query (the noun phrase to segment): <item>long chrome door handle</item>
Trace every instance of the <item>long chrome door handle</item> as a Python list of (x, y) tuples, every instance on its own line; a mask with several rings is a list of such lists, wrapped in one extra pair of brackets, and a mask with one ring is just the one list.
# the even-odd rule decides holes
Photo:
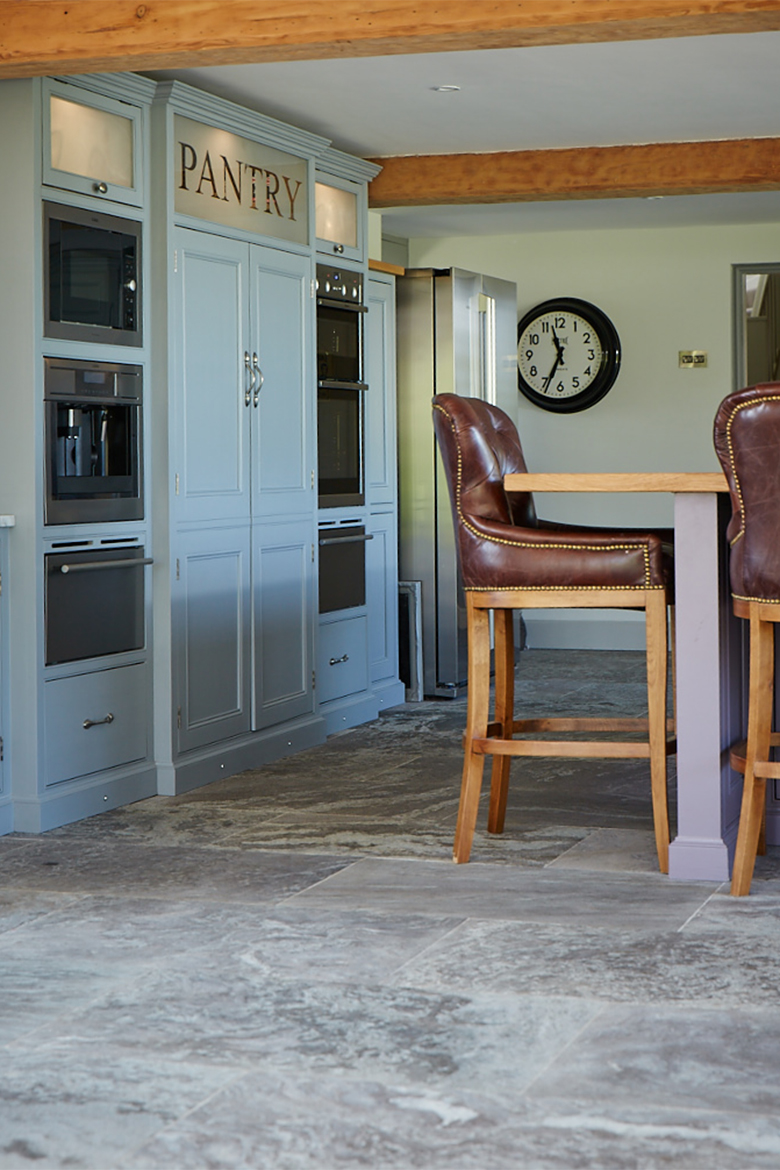
[(252, 394), (255, 384), (255, 373), (252, 364), (250, 353), (246, 350), (244, 353), (244, 366), (249, 373), (250, 379), (245, 391), (245, 406), (249, 407), (252, 400)]
[(259, 365), (257, 352), (252, 354), (252, 369), (253, 377), (256, 373), (256, 384), (254, 392), (254, 400), (253, 404), (255, 408), (258, 406), (260, 391), (264, 383), (264, 376)]

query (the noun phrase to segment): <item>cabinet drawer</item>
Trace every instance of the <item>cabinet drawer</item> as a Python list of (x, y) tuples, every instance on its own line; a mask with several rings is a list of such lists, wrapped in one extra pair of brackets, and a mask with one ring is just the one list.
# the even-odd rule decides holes
[(144, 758), (147, 754), (147, 692), (145, 663), (49, 681), (44, 685), (45, 723), (45, 773), (47, 786)]
[(319, 666), (317, 674), (317, 694), (320, 703), (366, 690), (368, 683), (367, 658), (367, 633), (366, 618), (362, 616), (321, 625), (319, 632)]

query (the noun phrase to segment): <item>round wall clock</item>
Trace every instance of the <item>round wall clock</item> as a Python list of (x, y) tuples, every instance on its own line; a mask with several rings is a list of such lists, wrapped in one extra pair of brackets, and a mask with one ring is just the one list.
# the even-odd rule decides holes
[(620, 342), (616, 329), (606, 314), (589, 302), (575, 298), (556, 298), (541, 303), (527, 313), (518, 323), (518, 382), (520, 391), (532, 402), (548, 411), (573, 413), (590, 407), (603, 398), (614, 384), (620, 365)]

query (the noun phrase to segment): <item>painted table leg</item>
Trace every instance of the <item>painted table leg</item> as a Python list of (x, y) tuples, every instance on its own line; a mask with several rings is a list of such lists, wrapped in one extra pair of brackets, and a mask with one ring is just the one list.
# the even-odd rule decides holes
[(738, 652), (739, 638), (733, 623), (725, 564), (726, 544), (720, 529), (718, 495), (689, 493), (675, 495), (676, 594), (677, 752), (678, 821), (677, 835), (669, 847), (669, 877), (680, 879), (726, 880), (729, 875), (729, 850), (723, 832), (732, 819), (733, 776), (729, 767), (727, 748), (738, 732), (741, 665)]

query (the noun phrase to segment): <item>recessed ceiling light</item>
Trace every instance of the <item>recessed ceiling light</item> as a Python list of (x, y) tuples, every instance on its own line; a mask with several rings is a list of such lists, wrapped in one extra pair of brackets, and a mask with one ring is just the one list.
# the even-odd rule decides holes
[(461, 87), (457, 85), (437, 85), (430, 88), (435, 92), (460, 92)]

